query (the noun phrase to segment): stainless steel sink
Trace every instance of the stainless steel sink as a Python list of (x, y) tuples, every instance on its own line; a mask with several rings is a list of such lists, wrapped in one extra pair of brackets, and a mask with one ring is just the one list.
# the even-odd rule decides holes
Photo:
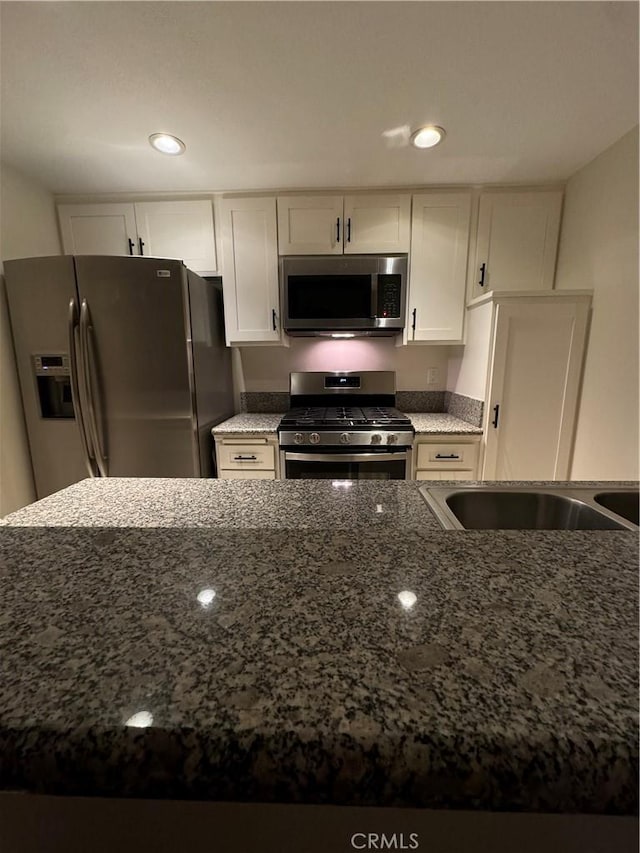
[(640, 494), (636, 491), (619, 490), (615, 491), (600, 492), (594, 495), (594, 500), (596, 503), (631, 522), (637, 526), (640, 522)]
[[(542, 488), (515, 486), (494, 487), (485, 486), (436, 487), (422, 486), (419, 491), (445, 529), (590, 530), (637, 530), (637, 493), (629, 490), (600, 490), (584, 487), (546, 487)], [(634, 494), (636, 498), (636, 523), (619, 510), (628, 508), (632, 511)]]

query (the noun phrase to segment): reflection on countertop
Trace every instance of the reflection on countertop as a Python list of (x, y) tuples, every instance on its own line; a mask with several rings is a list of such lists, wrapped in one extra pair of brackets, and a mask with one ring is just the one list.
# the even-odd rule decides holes
[[(412, 482), (354, 482), (348, 489), (320, 481), (106, 480), (81, 483), (67, 491), (67, 527), (5, 526), (0, 531), (0, 584), (4, 607), (0, 620), (0, 787), (51, 793), (252, 801), (629, 814), (637, 807), (637, 535), (633, 532), (442, 531)], [(32, 506), (43, 525), (47, 507), (60, 513), (65, 492)], [(188, 524), (189, 509), (200, 522)]]

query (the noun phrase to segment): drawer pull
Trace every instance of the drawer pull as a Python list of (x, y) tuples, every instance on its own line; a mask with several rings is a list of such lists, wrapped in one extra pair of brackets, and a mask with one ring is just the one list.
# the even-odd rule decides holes
[(439, 453), (435, 455), (435, 459), (446, 460), (457, 460), (461, 457), (457, 454), (441, 454)]
[(253, 454), (251, 455), (237, 455), (234, 457), (234, 461), (257, 461), (257, 456)]

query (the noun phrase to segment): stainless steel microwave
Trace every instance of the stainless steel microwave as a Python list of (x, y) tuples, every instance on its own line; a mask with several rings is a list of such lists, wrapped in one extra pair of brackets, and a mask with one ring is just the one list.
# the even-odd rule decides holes
[(347, 256), (291, 256), (281, 258), (281, 300), (284, 330), (290, 335), (309, 336), (393, 335), (403, 330), (405, 321), (407, 255), (351, 255)]

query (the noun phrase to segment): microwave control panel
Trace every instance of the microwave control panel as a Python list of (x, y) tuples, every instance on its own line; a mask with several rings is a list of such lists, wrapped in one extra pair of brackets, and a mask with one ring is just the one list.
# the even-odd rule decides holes
[(393, 318), (400, 317), (401, 313), (401, 276), (398, 274), (378, 274), (378, 307), (377, 316), (383, 318)]

